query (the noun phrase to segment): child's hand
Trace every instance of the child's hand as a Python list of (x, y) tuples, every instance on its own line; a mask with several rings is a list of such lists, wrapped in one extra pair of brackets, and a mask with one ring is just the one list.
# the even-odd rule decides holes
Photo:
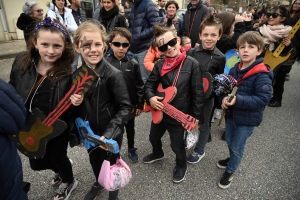
[(235, 17), (235, 23), (239, 22), (243, 22), (244, 20), (244, 16), (242, 16), (238, 14), (236, 14)]
[[(99, 145), (100, 148), (106, 151), (108, 151), (108, 149), (106, 147)], [(104, 136), (101, 136), (100, 139), (101, 140), (103, 141), (105, 138)]]
[(226, 97), (223, 98), (221, 107), (223, 108), (221, 109), (228, 109), (229, 106), (231, 106), (235, 105), (236, 101), (236, 96), (234, 96), (232, 100), (230, 101), (232, 102), (228, 102), (228, 98)]
[(143, 109), (137, 109), (136, 112), (136, 116), (139, 116), (141, 114), (142, 110)]
[(163, 100), (163, 97), (155, 96), (151, 97), (149, 100), (150, 104), (154, 109), (159, 110), (163, 109), (163, 104), (158, 100)]
[(246, 22), (251, 21), (252, 21), (252, 19), (251, 15), (249, 15), (245, 13), (243, 13), (243, 17), (244, 21), (248, 21)]
[(282, 44), (286, 45), (284, 46), (289, 46), (291, 44), (291, 40), (287, 38), (285, 38), (282, 40)]
[(75, 106), (79, 106), (83, 101), (83, 95), (78, 94), (74, 94), (72, 95), (71, 95), (70, 99), (72, 104)]

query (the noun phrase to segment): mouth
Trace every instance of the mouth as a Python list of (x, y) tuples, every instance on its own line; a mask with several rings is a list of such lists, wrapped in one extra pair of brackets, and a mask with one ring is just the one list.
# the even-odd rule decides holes
[(94, 59), (98, 58), (100, 56), (98, 55), (89, 55), (89, 58)]
[(54, 56), (46, 56), (50, 59), (54, 59), (56, 57)]

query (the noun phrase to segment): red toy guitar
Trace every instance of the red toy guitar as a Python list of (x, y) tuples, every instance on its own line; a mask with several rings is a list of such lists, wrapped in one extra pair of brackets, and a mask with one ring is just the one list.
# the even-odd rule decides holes
[(191, 131), (195, 128), (197, 128), (198, 122), (198, 120), (191, 116), (180, 111), (169, 104), (175, 97), (177, 93), (177, 91), (176, 87), (172, 86), (168, 87), (169, 88), (163, 89), (160, 84), (157, 89), (157, 91), (159, 94), (159, 96), (163, 95), (164, 99), (161, 102), (164, 106), (162, 110), (156, 110), (149, 105), (145, 105), (144, 110), (142, 111), (147, 112), (151, 111), (152, 115), (152, 120), (154, 124), (156, 124), (160, 123), (163, 117), (163, 112), (165, 113), (176, 120), (181, 123), (184, 128), (190, 131)]
[(92, 80), (94, 80), (98, 75), (91, 68), (84, 66), (77, 70), (77, 77), (73, 80), (73, 84), (71, 88), (61, 101), (57, 105), (53, 111), (46, 117), (38, 108), (33, 109), (27, 118), (25, 125), (20, 133), (11, 137), (19, 151), (28, 157), (37, 159), (44, 157), (47, 142), (61, 134), (67, 128), (67, 124), (63, 121), (58, 119), (71, 105), (70, 96), (73, 94), (82, 94), (86, 93), (92, 84)]

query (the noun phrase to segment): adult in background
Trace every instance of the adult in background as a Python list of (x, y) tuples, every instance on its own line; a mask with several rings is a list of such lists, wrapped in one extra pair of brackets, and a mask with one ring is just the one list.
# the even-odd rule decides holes
[[(68, 0), (71, 5), (70, 7), (72, 11), (72, 14), (77, 25), (78, 27), (82, 22), (86, 21), (86, 15), (84, 11), (80, 8), (82, 0)], [(75, 57), (74, 61), (71, 66), (72, 66), (72, 70), (73, 72), (77, 69), (78, 65), (78, 60), (80, 56), (80, 54), (75, 51)], [(81, 59), (82, 61), (82, 63), (84, 63), (83, 59)]]
[(126, 1), (124, 5), (125, 10), (126, 9), (129, 9), (130, 7), (130, 2), (128, 1)]
[(166, 9), (165, 11), (166, 2), (168, 1), (164, 0), (158, 0), (159, 10), (159, 17), (164, 17), (165, 13), (166, 15)]
[(115, 27), (121, 27), (128, 28), (125, 17), (119, 13), (119, 8), (116, 3), (119, 0), (102, 0), (103, 7), (100, 10), (99, 17), (97, 18), (92, 18), (99, 21), (106, 29), (107, 33), (109, 33), (111, 29), (112, 29)]
[(183, 36), (187, 36), (191, 39), (192, 47), (196, 46), (200, 45), (196, 42), (198, 41), (199, 37), (199, 27), (203, 20), (205, 18), (210, 15), (208, 8), (204, 5), (202, 5), (202, 1), (198, 0), (191, 0), (187, 7), (187, 10), (184, 16), (183, 25)]
[(263, 5), (261, 10), (257, 12), (258, 16), (260, 17), (264, 14), (265, 16), (268, 12), (265, 5)]
[(157, 7), (152, 0), (134, 0), (134, 6), (131, 10), (129, 17), (129, 29), (132, 35), (132, 38), (129, 50), (133, 55), (133, 56), (139, 63), (143, 81), (145, 82), (151, 73), (146, 69), (143, 63), (148, 50), (151, 45), (154, 31), (154, 24), (159, 22), (160, 20)]
[(33, 1), (28, 1), (26, 2), (25, 2), (22, 8), (23, 12), (19, 17), (16, 24), (19, 29), (23, 31), (25, 42), (27, 43), (30, 34), (33, 30), (36, 24), (42, 20), (43, 18), (43, 9), (39, 6), (37, 2)]
[(14, 134), (18, 134), (25, 122), (27, 113), (26, 109), (20, 96), (16, 92), (16, 91), (11, 85), (0, 79), (0, 119), (0, 188), (1, 186), (0, 195), (0, 199), (5, 200), (28, 200), (26, 193), (22, 189), (22, 185), (23, 177), (22, 164), (16, 148), (12, 141), (10, 140), (9, 136)]
[(100, 11), (103, 6), (102, 0), (99, 0), (99, 2), (94, 12), (93, 19), (99, 19), (99, 17)]
[(180, 19), (176, 17), (176, 13), (179, 8), (178, 2), (171, 0), (169, 1), (168, 1), (165, 7), (166, 9), (166, 14), (161, 20), (161, 22), (165, 22), (166, 23), (168, 19), (172, 19), (172, 21), (175, 27), (178, 36), (181, 37), (182, 23), (181, 19)]

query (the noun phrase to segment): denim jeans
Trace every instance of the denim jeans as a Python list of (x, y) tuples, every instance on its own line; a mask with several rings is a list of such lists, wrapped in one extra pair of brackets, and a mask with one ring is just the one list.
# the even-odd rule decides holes
[(142, 77), (142, 79), (144, 82), (144, 84), (150, 75), (152, 73), (148, 71), (145, 67), (143, 63), (144, 63), (144, 59), (146, 55), (148, 50), (144, 50), (146, 51), (143, 51), (139, 53), (133, 54), (135, 53), (130, 52), (130, 54), (132, 54), (135, 60), (136, 59), (138, 61)]
[(244, 150), (246, 143), (247, 139), (252, 135), (254, 128), (254, 126), (236, 126), (231, 118), (227, 118), (226, 121), (225, 137), (229, 150), (230, 155), (230, 159), (227, 165), (226, 171), (229, 173), (234, 173), (237, 169), (240, 164), (244, 154)]
[(154, 156), (158, 156), (163, 153), (162, 147), (162, 143), (161, 139), (164, 134), (166, 130), (168, 130), (170, 138), (171, 144), (171, 148), (176, 155), (176, 164), (182, 167), (186, 167), (186, 154), (184, 142), (183, 138), (184, 136), (184, 129), (181, 125), (177, 125), (166, 123), (162, 121), (162, 122), (158, 124), (153, 124), (155, 123), (151, 122), (151, 126), (149, 138), (152, 145), (153, 151)]
[(208, 140), (209, 135), (210, 131), (210, 127), (211, 115), (214, 103), (214, 98), (209, 98), (211, 99), (205, 99), (204, 103), (204, 107), (203, 118), (204, 116), (203, 122), (200, 126), (199, 130), (200, 132), (199, 139), (194, 150), (196, 152), (201, 155), (205, 152), (205, 147)]

